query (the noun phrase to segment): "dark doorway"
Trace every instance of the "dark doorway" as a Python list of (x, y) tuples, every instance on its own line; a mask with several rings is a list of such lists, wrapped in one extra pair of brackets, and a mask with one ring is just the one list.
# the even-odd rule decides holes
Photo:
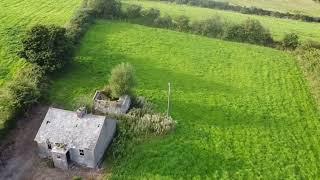
[(68, 151), (66, 154), (66, 156), (68, 164), (71, 162), (70, 156), (70, 152)]

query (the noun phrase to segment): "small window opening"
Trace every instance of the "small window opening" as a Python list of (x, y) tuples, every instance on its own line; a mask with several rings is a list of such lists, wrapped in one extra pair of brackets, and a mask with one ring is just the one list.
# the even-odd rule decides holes
[(60, 159), (61, 158), (58, 154), (57, 158)]
[(79, 150), (80, 155), (83, 156), (84, 156), (84, 150)]
[(51, 144), (49, 142), (47, 145), (49, 150), (53, 149), (52, 148)]
[(46, 121), (46, 124), (49, 124), (50, 122), (51, 121)]

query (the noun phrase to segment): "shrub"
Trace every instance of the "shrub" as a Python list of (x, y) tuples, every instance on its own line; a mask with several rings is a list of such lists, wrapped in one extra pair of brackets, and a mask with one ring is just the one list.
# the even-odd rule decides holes
[(158, 135), (163, 135), (171, 131), (175, 128), (176, 123), (172, 118), (162, 114), (145, 114), (137, 124), (137, 127), (140, 128), (139, 131), (149, 132)]
[(94, 12), (92, 9), (86, 8), (81, 8), (81, 9), (77, 11), (68, 24), (66, 28), (67, 29), (66, 36), (75, 44), (79, 42), (81, 38), (89, 27), (89, 25), (93, 22), (94, 18)]
[(298, 35), (297, 35), (294, 33), (288, 33), (290, 34), (286, 34), (282, 42), (282, 44), (283, 48), (288, 49), (289, 49), (293, 50), (297, 48), (299, 44), (299, 39)]
[(141, 12), (142, 8), (140, 5), (131, 4), (133, 5), (129, 5), (126, 10), (126, 13), (128, 18), (136, 18), (141, 16)]
[(121, 13), (121, 2), (116, 0), (89, 0), (88, 4), (88, 8), (89, 7), (94, 10), (96, 15), (100, 17), (109, 18), (113, 19), (111, 18), (119, 17)]
[(109, 85), (111, 92), (111, 96), (114, 98), (118, 98), (123, 95), (132, 93), (132, 89), (135, 84), (134, 74), (134, 70), (132, 66), (130, 64), (126, 63), (122, 63), (113, 68), (113, 69), (111, 73), (111, 76), (109, 80)]
[(153, 20), (159, 17), (160, 15), (160, 10), (153, 8), (149, 8), (151, 9), (146, 9), (141, 12), (143, 16), (149, 18)]
[(175, 26), (178, 31), (188, 31), (190, 29), (189, 24), (190, 20), (189, 17), (183, 15), (181, 16), (177, 16), (179, 17), (175, 18), (174, 22)]
[(154, 21), (154, 25), (157, 27), (164, 28), (169, 28), (173, 27), (173, 25), (172, 18), (170, 16), (166, 15), (166, 16), (156, 18)]
[(26, 107), (32, 104), (37, 102), (40, 97), (43, 90), (45, 86), (43, 83), (44, 83), (43, 71), (37, 66), (32, 65), (34, 66), (27, 66), (20, 70), (19, 72), (14, 78), (7, 86), (15, 100), (18, 104), (17, 107)]
[(71, 54), (70, 52), (71, 44), (69, 40), (66, 35), (66, 29), (64, 28), (52, 25), (50, 26), (36, 25), (30, 29), (27, 33), (26, 37), (22, 40), (23, 49), (20, 54), (20, 55), (28, 61), (35, 64), (39, 65), (45, 72), (52, 72), (57, 70), (61, 68), (69, 61)]
[(224, 29), (224, 24), (220, 17), (218, 16), (216, 16), (209, 19), (201, 21), (196, 22), (192, 24), (192, 30), (197, 34), (198, 34), (210, 37), (220, 37), (223, 35)]
[(273, 40), (271, 36), (271, 33), (265, 28), (264, 28), (258, 20), (251, 19), (247, 19), (246, 21), (239, 25), (240, 24), (235, 24), (228, 27), (226, 32), (224, 38), (235, 41), (253, 43), (251, 44), (271, 45), (273, 44)]

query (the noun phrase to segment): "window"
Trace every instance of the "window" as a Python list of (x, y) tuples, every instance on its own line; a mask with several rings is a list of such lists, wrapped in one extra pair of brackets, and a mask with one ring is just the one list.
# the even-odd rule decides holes
[(84, 156), (84, 150), (79, 150), (80, 155), (83, 156)]
[(47, 145), (49, 150), (53, 149), (52, 148), (51, 144), (49, 142)]
[(62, 157), (58, 155), (57, 158), (60, 159)]

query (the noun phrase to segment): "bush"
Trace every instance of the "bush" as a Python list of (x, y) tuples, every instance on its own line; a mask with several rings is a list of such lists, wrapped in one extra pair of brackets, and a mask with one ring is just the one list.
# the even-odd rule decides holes
[(225, 33), (224, 38), (230, 40), (241, 42), (246, 42), (254, 44), (267, 45), (271, 45), (273, 44), (273, 40), (269, 31), (261, 25), (261, 23), (257, 20), (252, 19), (248, 19), (241, 24), (235, 24), (228, 27), (226, 32)]
[(192, 30), (197, 34), (198, 34), (210, 37), (222, 37), (224, 30), (224, 24), (220, 17), (218, 16), (216, 16), (209, 19), (201, 21), (196, 22), (192, 24)]
[(7, 86), (11, 94), (14, 98), (14, 101), (18, 103), (15, 107), (26, 107), (32, 104), (37, 102), (40, 97), (45, 86), (44, 84), (44, 80), (43, 71), (37, 66), (32, 65), (34, 66), (27, 66), (20, 70), (19, 72), (14, 78)]
[(121, 13), (121, 2), (116, 0), (89, 0), (88, 5), (88, 7), (94, 10), (96, 15), (99, 17), (102, 17), (111, 19), (117, 17), (119, 17)]
[(141, 12), (142, 8), (140, 5), (136, 5), (132, 4), (134, 5), (129, 5), (126, 10), (127, 17), (130, 18), (136, 18), (141, 16)]
[(149, 18), (153, 20), (159, 17), (160, 15), (160, 10), (153, 8), (149, 8), (151, 9), (146, 9), (141, 12), (142, 14), (142, 16)]
[(28, 61), (35, 64), (39, 65), (46, 73), (55, 71), (61, 68), (66, 64), (67, 64), (70, 59), (71, 55), (71, 44), (70, 40), (66, 37), (66, 29), (64, 28), (52, 25), (51, 26), (37, 25), (30, 29), (27, 33), (26, 37), (22, 40), (23, 49), (20, 54), (20, 55)]
[(290, 34), (286, 34), (282, 42), (282, 45), (284, 49), (289, 49), (293, 50), (297, 48), (299, 44), (299, 39), (298, 35), (297, 35), (294, 33), (288, 33)]
[(179, 17), (175, 18), (174, 22), (175, 26), (178, 31), (189, 31), (190, 28), (189, 25), (190, 20), (189, 17), (183, 15), (181, 16), (177, 16)]
[(94, 12), (92, 9), (86, 8), (81, 8), (81, 9), (77, 11), (70, 21), (66, 28), (67, 28), (66, 36), (73, 42), (73, 44), (79, 43), (79, 42), (81, 38), (87, 30), (92, 22), (94, 21)]
[(109, 80), (109, 85), (111, 92), (111, 96), (114, 98), (118, 98), (123, 95), (127, 94), (131, 94), (133, 86), (135, 85), (134, 73), (134, 69), (133, 68), (130, 64), (126, 63), (122, 63), (113, 68), (113, 69), (111, 73), (111, 76)]
[(308, 40), (304, 42), (303, 46), (307, 48), (311, 48), (320, 49), (320, 42), (314, 41), (312, 40)]
[(166, 16), (156, 18), (154, 21), (154, 25), (157, 27), (164, 28), (172, 28), (173, 26), (172, 18), (170, 16), (166, 15)]

